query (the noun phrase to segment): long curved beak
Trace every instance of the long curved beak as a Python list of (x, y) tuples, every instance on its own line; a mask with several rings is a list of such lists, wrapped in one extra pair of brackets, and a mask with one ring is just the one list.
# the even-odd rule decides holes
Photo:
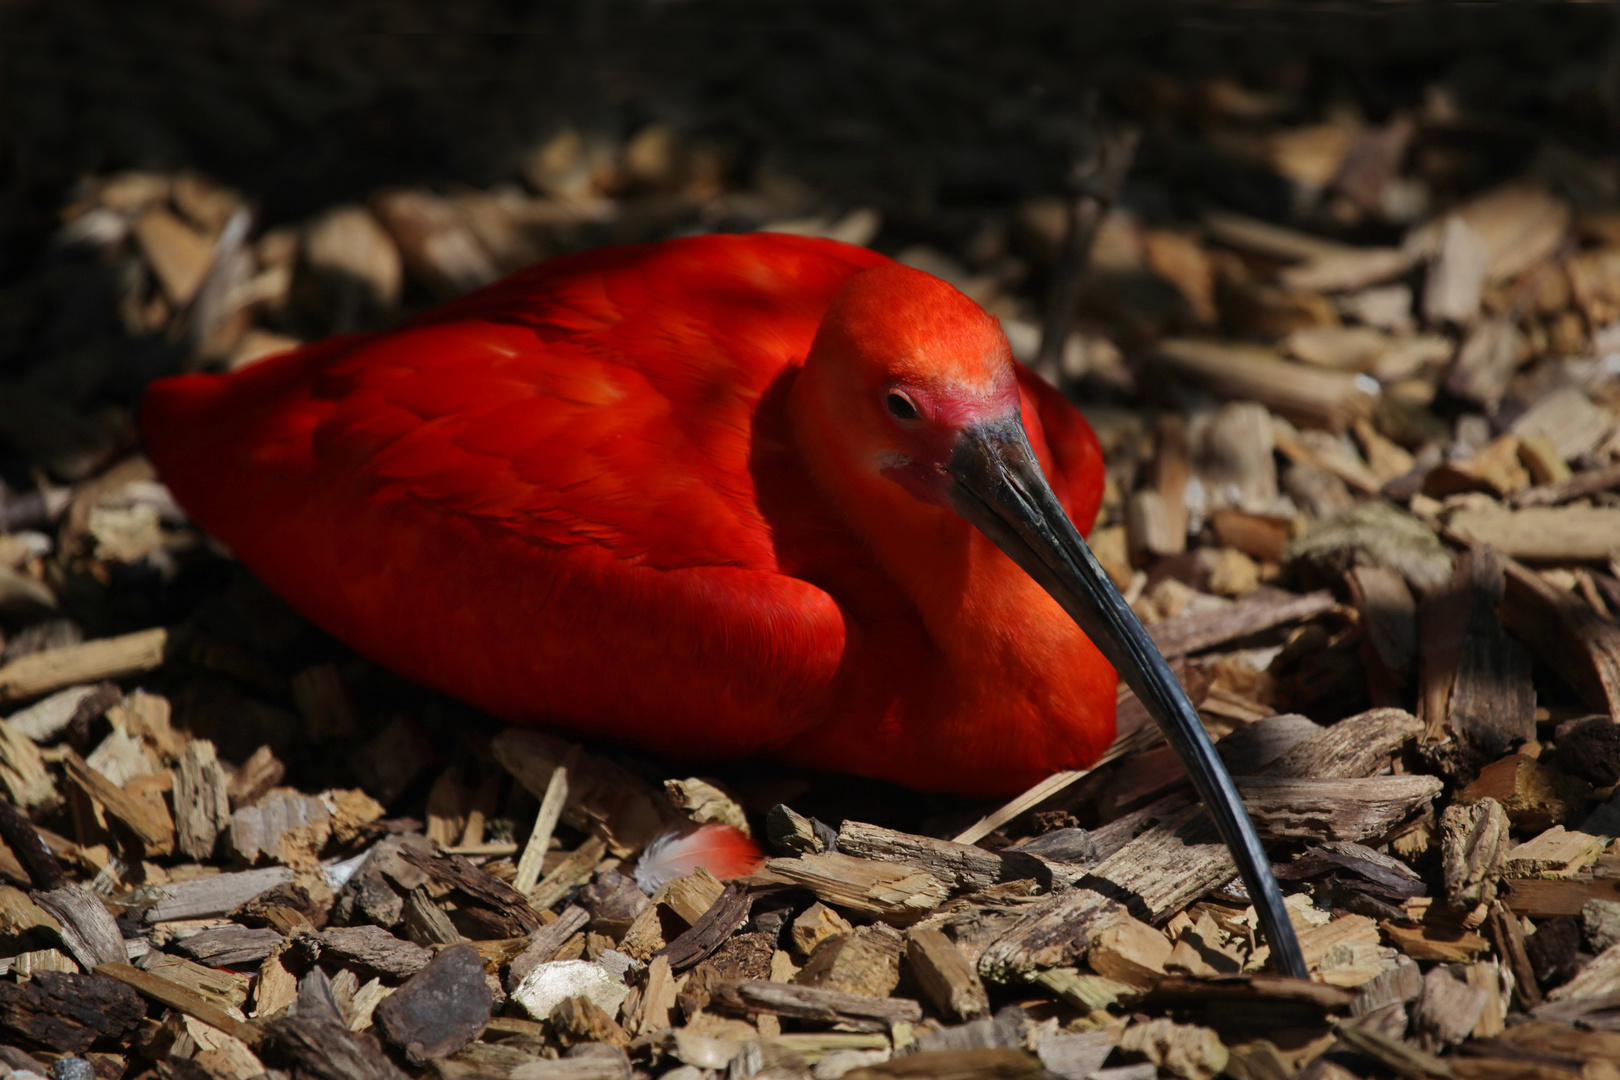
[(952, 481), (946, 490), (954, 509), (995, 543), (1064, 608), (1138, 696), (1184, 764), (1201, 799), (1231, 853), (1259, 915), (1278, 970), (1294, 978), (1308, 978), (1308, 972), (1271, 866), (1233, 783), (1188, 698), (1164, 658), (1068, 518), (1043, 475), (1020, 420), (1015, 418), (968, 428), (962, 433), (946, 470)]

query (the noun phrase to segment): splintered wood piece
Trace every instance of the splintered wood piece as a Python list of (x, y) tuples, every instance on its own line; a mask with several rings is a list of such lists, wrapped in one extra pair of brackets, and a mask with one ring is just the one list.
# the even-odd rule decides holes
[(700, 867), (692, 873), (672, 880), (660, 887), (652, 900), (664, 904), (689, 926), (695, 925), (720, 898), (726, 887), (705, 868)]
[[(977, 965), (982, 976), (992, 982), (1015, 982), (1038, 969), (1074, 964), (1085, 955), (1092, 933), (1127, 907), (1112, 897), (1126, 896), (1132, 916), (1156, 921), (1234, 877), (1236, 869), (1224, 845), (1218, 842), (1213, 824), (1199, 807), (1186, 807), (1143, 832), (1096, 865), (1076, 887), (1033, 903), (1011, 928), (988, 944)], [(1095, 879), (1106, 893), (1086, 887), (1085, 881)]]
[(596, 867), (608, 850), (608, 842), (600, 837), (592, 836), (570, 854), (539, 882), (527, 898), (528, 905), (535, 911), (546, 910), (563, 898), (569, 890), (589, 880)]
[(1499, 900), (1492, 903), (1485, 926), (1496, 952), (1514, 976), (1513, 1001), (1521, 1010), (1528, 1011), (1542, 1005), (1542, 996), (1534, 970), (1527, 954), (1523, 929), (1517, 916), (1511, 913)]
[(1424, 316), (1431, 324), (1450, 323), (1465, 325), (1472, 323), (1479, 313), (1490, 264), (1490, 253), (1484, 242), (1462, 217), (1452, 213), (1441, 222), (1438, 237), (1433, 241), (1432, 260), (1424, 293)]
[(843, 1022), (857, 1025), (874, 1022), (884, 1025), (899, 1021), (915, 1023), (922, 1019), (922, 1011), (918, 1002), (913, 999), (856, 995), (809, 987), (766, 981), (751, 980), (720, 984), (716, 996), (749, 1012), (762, 1012), (804, 1020), (831, 1023)]
[(1513, 321), (1504, 317), (1481, 321), (1469, 333), (1458, 350), (1444, 384), (1452, 395), (1494, 408), (1506, 392), (1512, 374), (1519, 363), (1527, 342)]
[(883, 923), (876, 923), (825, 939), (810, 954), (803, 967), (793, 980), (797, 984), (881, 997), (893, 992), (900, 979), (900, 958), (905, 949), (905, 939), (900, 932)]
[(1150, 636), (1168, 659), (1211, 649), (1278, 627), (1304, 621), (1331, 610), (1335, 604), (1332, 595), (1326, 589), (1298, 596), (1273, 590), (1261, 595), (1254, 595), (1218, 612), (1178, 616), (1155, 624), (1148, 628)]
[(76, 684), (119, 679), (151, 670), (163, 664), (170, 633), (161, 627), (116, 637), (92, 640), (24, 656), (0, 667), (0, 704), (32, 698)]
[(100, 965), (95, 973), (119, 981), (145, 997), (202, 1021), (254, 1047), (260, 1042), (261, 1032), (257, 1026), (236, 1019), (219, 1006), (193, 991), (155, 973), (144, 971), (124, 963), (113, 962)]
[(1518, 491), (1508, 499), (1517, 508), (1553, 506), (1609, 490), (1620, 486), (1620, 462), (1596, 468), (1585, 470), (1553, 483), (1546, 483)]
[(1009, 861), (1000, 855), (972, 845), (910, 834), (858, 822), (846, 821), (840, 828), (837, 847), (839, 852), (855, 857), (895, 863), (905, 863), (927, 871), (951, 890), (976, 891), (990, 887), (999, 881), (1031, 876), (1026, 867), (1022, 873), (1007, 873)]
[(1282, 778), (1348, 779), (1369, 777), (1387, 765), (1389, 758), (1421, 732), (1424, 725), (1415, 717), (1399, 708), (1380, 708), (1346, 718), (1297, 743), (1272, 762), (1265, 771), (1268, 776)]
[(163, 886), (155, 903), (145, 913), (144, 921), (148, 924), (219, 916), (227, 914), (253, 898), (279, 885), (290, 884), (295, 875), (288, 867), (273, 866), (260, 869), (190, 879)]
[(67, 778), (87, 796), (95, 800), (122, 829), (140, 857), (149, 858), (169, 855), (174, 850), (175, 834), (173, 821), (166, 806), (160, 797), (142, 798), (131, 795), (91, 768), (78, 754), (69, 749), (62, 760)]
[(285, 942), (284, 936), (275, 930), (268, 928), (253, 929), (235, 924), (227, 925), (189, 936), (174, 943), (176, 949), (197, 961), (217, 967), (235, 967), (261, 961), (281, 949)]
[(557, 768), (568, 763), (568, 789), (560, 818), (571, 826), (594, 834), (605, 840), (613, 854), (623, 857), (634, 855), (681, 820), (645, 781), (605, 758), (580, 752), (577, 745), (539, 732), (509, 727), (494, 739), (490, 749), (499, 763), (538, 797), (543, 797)]
[(1549, 991), (1546, 996), (1548, 1002), (1568, 1001), (1620, 992), (1620, 943), (1610, 946), (1582, 968), (1576, 976), (1568, 982)]
[(1422, 815), (1445, 786), (1438, 777), (1407, 774), (1347, 779), (1316, 779), (1270, 776), (1242, 778), (1238, 784), (1246, 808), (1262, 838), (1299, 839), (1381, 842), (1402, 826)]
[(719, 899), (686, 931), (655, 954), (668, 957), (673, 970), (684, 971), (700, 962), (723, 945), (730, 936), (747, 920), (754, 898), (737, 883), (727, 886)]
[(791, 940), (795, 949), (802, 955), (809, 955), (823, 941), (836, 935), (850, 932), (854, 927), (834, 910), (817, 900), (794, 920), (790, 932)]
[(519, 860), (512, 886), (515, 890), (527, 896), (533, 893), (540, 879), (543, 862), (568, 797), (568, 763), (564, 762), (555, 769), (548, 780), (533, 827)]
[(466, 818), (466, 805), (469, 793), (464, 782), (463, 770), (458, 766), (451, 766), (442, 772), (430, 789), (425, 806), (425, 825), (424, 832), (428, 839), (441, 848), (456, 846), (462, 834)]
[(1615, 547), (1615, 537), (1620, 535), (1620, 508), (1577, 506), (1529, 507), (1517, 510), (1462, 508), (1445, 517), (1444, 532), (1456, 542), (1467, 545), (1488, 545), (1509, 558), (1535, 561), (1570, 562), (1606, 560)]
[(233, 808), (249, 807), (254, 805), (276, 786), (285, 777), (286, 767), (276, 756), (268, 745), (262, 745), (255, 750), (230, 779), (227, 791), (230, 803)]
[(565, 1047), (599, 1043), (623, 1049), (629, 1045), (630, 1038), (621, 1026), (604, 1010), (587, 997), (575, 996), (563, 1000), (552, 1011), (548, 1019), (551, 1030), (559, 1042)]
[(1092, 969), (1101, 975), (1141, 991), (1152, 989), (1165, 975), (1165, 965), (1174, 950), (1170, 941), (1159, 931), (1125, 914), (1117, 914), (1091, 936), (1087, 960)]
[(913, 923), (945, 901), (949, 891), (932, 874), (906, 865), (898, 866), (836, 853), (823, 853), (785, 859), (768, 859), (767, 870), (809, 890), (827, 904), (851, 910), (901, 926)]
[[(1602, 615), (1577, 596), (1554, 587), (1540, 575), (1512, 560), (1506, 560), (1502, 617), (1508, 628), (1579, 694), (1589, 707), (1620, 717), (1620, 625)], [(1620, 531), (1611, 536), (1611, 544), (1620, 549)]]
[(1228, 1051), (1215, 1032), (1208, 1028), (1178, 1023), (1166, 1018), (1155, 1018), (1146, 1022), (1127, 1025), (1120, 1035), (1119, 1044), (1122, 1050), (1140, 1054), (1152, 1063), (1176, 1075), (1197, 1080), (1208, 1080), (1225, 1072), (1229, 1059)]
[(14, 730), (6, 721), (0, 719), (0, 779), (14, 804), (29, 813), (48, 813), (61, 804), (40, 750), (33, 741)]
[(590, 922), (589, 913), (577, 905), (571, 905), (560, 914), (555, 921), (537, 930), (530, 936), (528, 946), (510, 964), (506, 985), (509, 992), (522, 982), (534, 968), (550, 960), (560, 947)]
[(38, 972), (23, 983), (0, 982), (0, 1030), (27, 1042), (67, 1054), (81, 1053), (102, 1038), (120, 1039), (134, 1030), (145, 1016), (145, 1007), (138, 995), (116, 981), (101, 974), (80, 974), (61, 972)]
[(451, 945), (374, 1008), (375, 1023), (391, 1043), (400, 1047), (413, 1064), (423, 1065), (431, 1058), (447, 1057), (481, 1035), (489, 1022), (494, 999), (479, 954), (471, 945)]
[(645, 1035), (672, 1026), (680, 984), (672, 972), (667, 957), (657, 956), (648, 966), (647, 975), (640, 998), (633, 1015), (627, 1017), (626, 1025), (631, 1035)]
[(323, 953), (339, 964), (352, 965), (369, 974), (391, 979), (407, 979), (423, 968), (432, 955), (419, 946), (395, 937), (382, 927), (368, 926), (331, 928), (317, 934)]
[(12, 729), (38, 744), (45, 745), (54, 742), (60, 734), (79, 724), (86, 724), (100, 716), (124, 698), (122, 692), (114, 683), (102, 682), (94, 685), (77, 685), (58, 691), (29, 707), (12, 714), (5, 721)]
[(1206, 383), (1220, 398), (1256, 401), (1296, 423), (1343, 433), (1355, 419), (1371, 417), (1375, 402), (1357, 375), (1286, 362), (1269, 349), (1186, 339), (1167, 339), (1159, 343), (1157, 359), (1175, 371)]
[(293, 1070), (295, 1076), (323, 1080), (406, 1080), (406, 1075), (386, 1057), (377, 1039), (373, 1035), (351, 1033), (339, 1019), (322, 1016), (305, 1016), (301, 1014), (269, 1022), (265, 1027), (261, 1055), (266, 1065)]
[(462, 942), (462, 936), (442, 907), (429, 896), (423, 888), (412, 889), (404, 899), (403, 914), (406, 936), (415, 943), (426, 948), (435, 945), (453, 945)]
[(262, 1021), (279, 1017), (297, 998), (297, 980), (282, 962), (281, 953), (276, 953), (267, 958), (261, 966), (254, 984), (254, 1018)]
[(86, 970), (94, 970), (102, 963), (128, 960), (124, 938), (117, 925), (98, 895), (82, 884), (72, 883), (59, 889), (47, 892), (35, 892), (33, 900), (60, 923), (62, 940), (72, 954)]
[(1591, 786), (1521, 752), (1508, 756), (1482, 769), (1476, 779), (1456, 795), (1456, 802), (1467, 804), (1489, 797), (1499, 802), (1515, 826), (1521, 830), (1539, 832), (1558, 824), (1568, 823), (1591, 794)]
[(1412, 1012), (1412, 1021), (1420, 1046), (1431, 1052), (1437, 1052), (1459, 1043), (1468, 1036), (1481, 1019), (1488, 1001), (1488, 994), (1484, 989), (1470, 984), (1445, 966), (1433, 968), (1423, 979), (1423, 991)]
[(271, 792), (255, 805), (238, 808), (230, 815), (227, 847), (236, 860), (250, 865), (266, 860), (303, 868), (313, 867), (331, 834), (331, 813), (323, 799), (286, 789)]
[(1471, 804), (1454, 802), (1447, 806), (1440, 818), (1443, 882), (1447, 898), (1456, 906), (1472, 906), (1493, 901), (1497, 892), (1497, 883), (1503, 875), (1511, 844), (1509, 820), (1500, 803), (1488, 797)]
[(193, 739), (183, 749), (176, 772), (174, 791), (176, 842), (181, 853), (195, 860), (206, 860), (212, 855), (217, 838), (230, 824), (229, 779), (217, 758), (214, 743), (205, 739)]
[(523, 936), (540, 928), (542, 921), (526, 897), (505, 883), (476, 867), (462, 855), (427, 855), (413, 848), (401, 847), (399, 857), (438, 883), (451, 888), (463, 913), (489, 931), (491, 937), (504, 938)]
[(973, 965), (956, 944), (940, 930), (930, 927), (916, 926), (907, 931), (906, 961), (909, 971), (928, 999), (947, 1019), (963, 1023), (989, 1016), (989, 1004), (986, 990)]
[(242, 974), (208, 966), (154, 949), (146, 952), (136, 959), (134, 966), (143, 971), (157, 976), (227, 1010), (240, 1007), (247, 999), (250, 979)]
[(1561, 825), (1556, 825), (1510, 850), (1507, 856), (1507, 875), (1511, 877), (1570, 877), (1595, 860), (1620, 833), (1620, 808), (1606, 803), (1583, 821), (1576, 831), (1568, 831)]
[(353, 738), (361, 734), (361, 727), (351, 699), (336, 664), (324, 663), (310, 666), (298, 672), (291, 680), (290, 685), (295, 705), (305, 724), (305, 729), (311, 739), (318, 743), (338, 738)]

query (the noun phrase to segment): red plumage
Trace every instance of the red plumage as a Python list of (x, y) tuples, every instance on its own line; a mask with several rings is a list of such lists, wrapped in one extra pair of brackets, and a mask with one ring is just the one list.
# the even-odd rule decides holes
[[(383, 333), (334, 338), (224, 376), (183, 376), (155, 383), (142, 407), (147, 451), (182, 505), (262, 579), (322, 627), (388, 667), (517, 723), (544, 723), (693, 760), (764, 753), (940, 790), (996, 795), (1097, 758), (1113, 736), (1114, 673), (1043, 592), (997, 604), (922, 598), (897, 570), (881, 523), (868, 527), (804, 462), (805, 423), (789, 416), (794, 385), (835, 294), (860, 270), (896, 265), (868, 250), (812, 239), (766, 235), (701, 237), (591, 252), (545, 262)], [(1101, 454), (1085, 420), (1054, 390), (1018, 366), (1022, 419), (1059, 500), (1083, 530), (1094, 518), (1102, 490)], [(949, 591), (959, 574), (1018, 574), (1007, 559), (924, 522), (914, 559)], [(939, 611), (986, 622), (985, 656), (965, 652)], [(972, 304), (933, 293), (896, 272), (935, 305)]]

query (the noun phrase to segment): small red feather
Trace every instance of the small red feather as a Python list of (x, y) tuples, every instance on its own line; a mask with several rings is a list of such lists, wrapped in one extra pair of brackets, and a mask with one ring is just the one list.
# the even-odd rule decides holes
[(709, 824), (687, 834), (669, 832), (652, 841), (644, 850), (634, 874), (635, 883), (649, 895), (666, 882), (704, 868), (716, 878), (723, 879), (746, 876), (762, 866), (761, 850), (753, 840), (734, 827), (722, 824)]

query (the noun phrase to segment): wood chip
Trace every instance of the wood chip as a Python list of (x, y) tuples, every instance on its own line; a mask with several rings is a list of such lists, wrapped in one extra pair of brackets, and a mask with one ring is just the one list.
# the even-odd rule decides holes
[(1445, 786), (1438, 777), (1418, 775), (1329, 780), (1275, 777), (1249, 777), (1238, 782), (1245, 806), (1261, 836), (1274, 839), (1300, 839), (1383, 842), (1393, 833), (1422, 815)]
[(897, 926), (909, 925), (943, 902), (949, 893), (933, 874), (903, 865), (899, 866), (833, 853), (801, 856), (795, 859), (772, 859), (767, 861), (767, 870), (812, 891), (825, 903), (878, 918)]
[(947, 1019), (963, 1022), (979, 1019), (989, 1014), (989, 1003), (986, 991), (973, 964), (945, 934), (934, 928), (917, 926), (908, 930), (906, 958), (908, 969), (928, 999)]
[(321, 932), (318, 937), (322, 952), (338, 963), (357, 967), (366, 973), (392, 979), (405, 980), (426, 966), (432, 956), (428, 951), (409, 942), (400, 940), (382, 928), (373, 926), (357, 926), (344, 928), (332, 928)]
[(40, 971), (23, 983), (0, 982), (0, 1030), (15, 1038), (65, 1054), (83, 1053), (101, 1038), (117, 1039), (132, 1031), (145, 1016), (145, 1006), (138, 996), (116, 981), (103, 975)]
[(376, 1024), (390, 1042), (402, 1049), (410, 1062), (420, 1065), (430, 1059), (449, 1056), (483, 1033), (491, 1014), (493, 999), (478, 952), (471, 945), (456, 945), (442, 951), (395, 992), (377, 1004), (375, 1011)]
[(903, 998), (876, 998), (808, 987), (758, 980), (723, 984), (719, 989), (720, 998), (750, 1012), (765, 1012), (801, 1020), (831, 1023), (842, 1022), (856, 1027), (869, 1026), (874, 1021), (884, 1026), (895, 1021), (917, 1022), (922, 1018), (921, 1006), (914, 1000)]
[(175, 780), (174, 797), (176, 840), (179, 851), (192, 859), (200, 861), (211, 857), (218, 837), (230, 824), (228, 779), (216, 756), (214, 744), (206, 739), (194, 739), (187, 744), (180, 758)]
[(1334, 605), (1332, 595), (1325, 590), (1298, 596), (1273, 594), (1253, 597), (1219, 612), (1182, 616), (1162, 621), (1149, 627), (1149, 634), (1167, 658), (1205, 651), (1278, 627), (1302, 621), (1331, 610)]
[(1171, 338), (1160, 343), (1157, 358), (1177, 373), (1197, 378), (1222, 398), (1257, 401), (1296, 423), (1342, 433), (1354, 420), (1372, 415), (1373, 399), (1354, 374), (1322, 370), (1285, 362), (1267, 349)]
[(64, 758), (64, 769), (67, 776), (84, 794), (102, 806), (137, 854), (144, 858), (168, 855), (174, 850), (175, 838), (174, 824), (167, 807), (160, 797), (142, 798), (131, 795), (94, 770), (78, 755), (70, 750)]
[(123, 963), (109, 963), (99, 966), (96, 973), (124, 984), (143, 996), (200, 1020), (252, 1046), (257, 1046), (262, 1032), (256, 1026), (238, 1020), (218, 1006), (191, 990), (153, 973), (147, 972)]
[(802, 968), (792, 980), (796, 984), (880, 997), (891, 994), (900, 981), (900, 958), (906, 947), (906, 937), (885, 923), (862, 927), (825, 939), (811, 952)]
[(153, 669), (164, 661), (169, 639), (168, 630), (157, 628), (116, 637), (94, 640), (21, 657), (0, 667), (0, 703), (25, 700), (76, 684), (119, 679)]
[(1579, 597), (1555, 588), (1539, 575), (1512, 560), (1506, 560), (1502, 616), (1509, 629), (1565, 680), (1589, 706), (1620, 718), (1620, 625), (1599, 613)]
[(1521, 509), (1461, 509), (1447, 516), (1444, 525), (1446, 535), (1464, 545), (1488, 545), (1509, 558), (1534, 561), (1567, 562), (1606, 560), (1615, 547), (1615, 537), (1620, 535), (1620, 507), (1546, 506)]

